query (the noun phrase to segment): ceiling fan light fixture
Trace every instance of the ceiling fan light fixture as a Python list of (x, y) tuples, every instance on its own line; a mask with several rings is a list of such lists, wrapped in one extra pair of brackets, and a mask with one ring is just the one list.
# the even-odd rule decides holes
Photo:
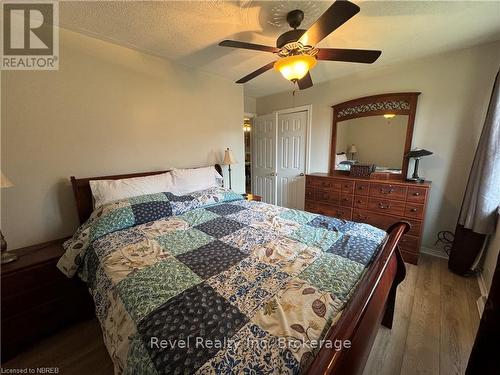
[(300, 54), (298, 55), (293, 55), (281, 58), (275, 62), (274, 66), (275, 70), (279, 71), (283, 76), (286, 79), (294, 82), (299, 80), (305, 76), (309, 71), (311, 69), (315, 66), (317, 62), (316, 58), (310, 55), (306, 54)]

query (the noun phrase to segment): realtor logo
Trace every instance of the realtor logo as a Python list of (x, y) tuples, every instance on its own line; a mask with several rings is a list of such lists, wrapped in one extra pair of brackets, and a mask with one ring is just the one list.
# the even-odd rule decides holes
[(47, 1), (2, 1), (2, 34), (1, 69), (6, 70), (58, 70), (59, 43), (59, 32), (58, 25), (59, 11), (57, 2)]

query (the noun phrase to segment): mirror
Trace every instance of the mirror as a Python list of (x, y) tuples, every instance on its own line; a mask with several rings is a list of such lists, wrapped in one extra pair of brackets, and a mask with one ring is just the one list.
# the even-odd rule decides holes
[(348, 174), (352, 164), (376, 165), (376, 171), (389, 173), (396, 178), (406, 177), (408, 166), (408, 159), (403, 156), (410, 152), (418, 95), (418, 91), (408, 93), (395, 93), (375, 95), (356, 99), (341, 103), (333, 106), (333, 122), (329, 173)]
[(395, 115), (394, 117), (381, 115), (355, 118), (343, 121), (337, 123), (336, 151), (336, 157), (335, 170), (350, 170), (351, 163), (370, 164), (376, 164), (376, 171), (395, 173), (401, 173), (403, 165), (404, 149), (406, 138), (408, 121), (409, 115)]

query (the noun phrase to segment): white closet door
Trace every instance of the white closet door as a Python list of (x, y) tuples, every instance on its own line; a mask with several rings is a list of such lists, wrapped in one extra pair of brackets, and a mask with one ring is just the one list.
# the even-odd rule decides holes
[(306, 142), (308, 116), (307, 111), (278, 114), (277, 145), (277, 167), (276, 171), (277, 177), (277, 205), (285, 207), (304, 210), (305, 184)]
[(252, 154), (252, 163), (253, 193), (262, 197), (262, 201), (267, 203), (276, 204), (276, 114), (268, 114), (253, 118), (252, 137), (253, 141)]

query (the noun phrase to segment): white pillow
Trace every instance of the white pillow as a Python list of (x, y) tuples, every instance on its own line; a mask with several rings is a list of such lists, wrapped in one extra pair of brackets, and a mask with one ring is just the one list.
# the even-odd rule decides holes
[(164, 192), (174, 191), (173, 177), (169, 171), (165, 173), (142, 177), (114, 180), (89, 180), (90, 186), (94, 200), (94, 209), (110, 202), (142, 195)]
[(192, 192), (210, 188), (219, 186), (217, 181), (222, 178), (213, 165), (208, 167), (185, 169), (174, 169), (171, 171), (174, 184), (174, 189), (178, 195), (193, 193)]
[(340, 153), (335, 155), (335, 166), (338, 167), (339, 167), (341, 162), (343, 161), (347, 161), (347, 155), (344, 153)]

